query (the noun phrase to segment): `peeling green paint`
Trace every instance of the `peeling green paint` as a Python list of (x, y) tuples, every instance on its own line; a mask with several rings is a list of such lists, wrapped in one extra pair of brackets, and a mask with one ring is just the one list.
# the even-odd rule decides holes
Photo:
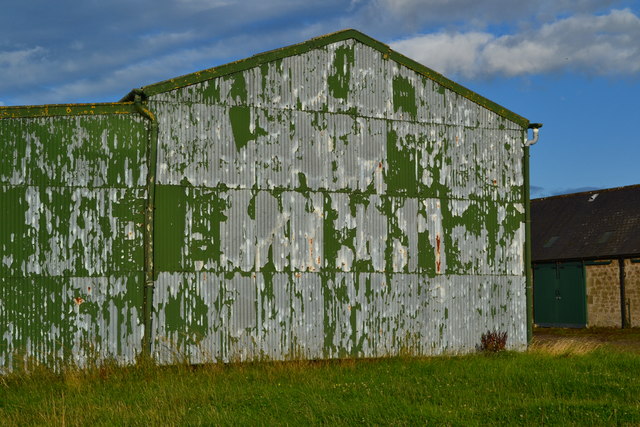
[(219, 80), (212, 80), (208, 81), (208, 84), (201, 89), (201, 95), (204, 102), (212, 104), (219, 103), (222, 101), (222, 97), (220, 85)]
[(354, 63), (354, 52), (352, 47), (346, 46), (341, 46), (336, 49), (334, 56), (332, 70), (333, 68), (333, 73), (328, 76), (327, 81), (330, 94), (335, 98), (346, 100), (348, 97), (350, 87), (351, 69)]
[(415, 153), (416, 141), (412, 135), (408, 135), (406, 139), (399, 138), (397, 132), (390, 126), (388, 127), (386, 145), (388, 166), (386, 169), (385, 180), (389, 193), (394, 194), (416, 194), (417, 188), (416, 165)]
[(409, 79), (401, 76), (394, 77), (392, 82), (393, 100), (393, 106), (394, 112), (404, 112), (408, 114), (411, 120), (415, 120), (417, 113), (417, 106), (415, 88)]
[(334, 224), (338, 217), (338, 213), (337, 210), (332, 208), (332, 201), (329, 194), (324, 194), (324, 205), (323, 209), (324, 213), (323, 224), (324, 252), (325, 268), (331, 270), (335, 268), (337, 259), (337, 255), (341, 245), (341, 240), (337, 230)]
[(246, 148), (249, 142), (255, 140), (260, 136), (264, 136), (268, 133), (253, 120), (251, 108), (244, 106), (233, 106), (229, 108), (229, 119), (232, 127), (233, 137), (237, 151), (241, 151)]
[(230, 100), (237, 102), (242, 105), (246, 105), (247, 101), (247, 90), (245, 78), (243, 73), (237, 73), (229, 76), (233, 82), (231, 88), (229, 92), (229, 96)]
[(255, 136), (251, 131), (250, 125), (252, 121), (250, 108), (243, 106), (232, 106), (229, 111), (229, 117), (232, 128), (234, 141), (237, 151), (240, 151), (247, 146), (248, 142), (256, 138)]
[[(424, 231), (418, 231), (417, 235), (418, 243), (418, 248), (417, 261), (419, 270), (424, 273), (429, 277), (435, 277), (436, 273), (436, 257), (435, 248), (431, 241), (435, 241), (436, 236), (431, 236), (426, 226)], [(431, 212), (427, 212), (426, 208), (424, 204), (418, 204), (418, 215), (425, 220), (431, 215)]]

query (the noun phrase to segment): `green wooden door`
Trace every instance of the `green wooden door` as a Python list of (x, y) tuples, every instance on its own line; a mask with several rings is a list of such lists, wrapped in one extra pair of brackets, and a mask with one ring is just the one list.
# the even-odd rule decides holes
[(557, 274), (556, 263), (551, 264), (542, 264), (534, 266), (534, 315), (535, 323), (539, 325), (550, 325), (556, 323), (558, 315), (557, 312), (558, 309), (556, 301), (557, 291)]
[(586, 327), (586, 287), (584, 277), (584, 269), (582, 263), (575, 263), (562, 263), (558, 264), (558, 296), (557, 300), (558, 310), (558, 322), (559, 326), (572, 327)]
[(534, 266), (534, 313), (535, 323), (541, 326), (572, 327), (586, 327), (586, 289), (582, 262), (568, 262), (566, 263), (542, 264)]

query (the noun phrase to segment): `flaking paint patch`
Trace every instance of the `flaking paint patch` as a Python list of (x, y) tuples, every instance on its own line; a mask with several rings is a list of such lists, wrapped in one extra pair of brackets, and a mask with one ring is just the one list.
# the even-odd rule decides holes
[(11, 370), (16, 367), (39, 363), (55, 368), (72, 362), (82, 368), (88, 363), (111, 359), (123, 364), (133, 363), (141, 351), (142, 320), (138, 312), (141, 299), (136, 287), (139, 281), (123, 276), (94, 278), (2, 278), (0, 301), (14, 301), (19, 297), (20, 304), (7, 304), (0, 312), (1, 319), (12, 319), (0, 340), (0, 360), (2, 369)]
[(10, 271), (21, 276), (39, 275), (52, 276), (75, 274), (93, 276), (103, 275), (110, 271), (117, 271), (119, 265), (123, 266), (122, 270), (126, 271), (142, 264), (142, 230), (132, 225), (142, 222), (142, 207), (144, 200), (144, 190), (65, 188), (22, 187), (26, 206), (23, 223), (27, 226), (19, 238), (23, 244), (28, 244), (19, 265), (13, 264)]
[(0, 370), (40, 363), (56, 368), (67, 362), (83, 366), (89, 361), (113, 359), (121, 363), (132, 363), (140, 352), (143, 327), (138, 309), (142, 306), (140, 287), (142, 264), (142, 213), (146, 193), (143, 187), (146, 177), (146, 132), (144, 120), (136, 116), (95, 116), (19, 118), (0, 123), (0, 150), (7, 161), (0, 166), (0, 205), (5, 219), (0, 226), (0, 251), (4, 261), (0, 266), (0, 301), (4, 301), (0, 314), (0, 324), (8, 325), (0, 340)]
[(0, 166), (0, 185), (36, 185), (106, 187), (142, 186), (146, 178), (145, 145), (146, 128), (142, 119), (134, 115), (59, 117), (44, 117), (3, 120), (0, 130), (0, 154), (4, 160)]

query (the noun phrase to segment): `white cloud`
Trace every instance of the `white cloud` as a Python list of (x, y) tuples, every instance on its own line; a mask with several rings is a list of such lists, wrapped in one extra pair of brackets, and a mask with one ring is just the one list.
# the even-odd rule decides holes
[(265, 46), (279, 47), (310, 38), (318, 34), (317, 29), (313, 26), (297, 32), (285, 31), (265, 34), (260, 39), (249, 35), (240, 35), (206, 44), (201, 44), (190, 48), (172, 49), (153, 56), (142, 56), (136, 59), (136, 53), (144, 49), (131, 47), (122, 51), (120, 57), (113, 57), (97, 54), (86, 57), (81, 61), (78, 59), (58, 64), (70, 71), (74, 67), (80, 67), (83, 63), (85, 68), (97, 69), (102, 68), (106, 69), (90, 76), (74, 79), (68, 82), (52, 86), (43, 90), (37, 87), (33, 90), (25, 91), (12, 100), (12, 104), (34, 104), (59, 103), (63, 100), (71, 99), (75, 102), (116, 101), (127, 94), (132, 88), (144, 86), (178, 76), (224, 64), (229, 58), (240, 59), (263, 51)]
[(31, 62), (45, 53), (45, 49), (37, 45), (36, 47), (18, 50), (0, 52), (0, 67), (20, 68)]
[(580, 15), (558, 20), (537, 29), (509, 35), (496, 36), (487, 32), (472, 32), (457, 34), (440, 33), (418, 36), (391, 43), (391, 47), (436, 70), (446, 74), (460, 75), (470, 78), (498, 75), (512, 76), (563, 71), (575, 71), (592, 75), (632, 75), (640, 70), (640, 46), (637, 41), (640, 37), (640, 18), (628, 9), (612, 11), (605, 15)]
[(228, 6), (232, 6), (235, 2), (232, 0), (180, 0), (176, 1), (183, 6), (193, 8), (197, 10), (204, 10), (211, 9)]
[(483, 50), (494, 38), (491, 34), (476, 32), (462, 34), (448, 34), (442, 33), (423, 35), (391, 43), (392, 48), (420, 62), (437, 71), (444, 73), (459, 73), (466, 76), (471, 76), (475, 74)]
[(370, 0), (363, 15), (370, 21), (359, 21), (387, 33), (389, 28), (404, 31), (419, 31), (428, 26), (435, 29), (448, 29), (455, 28), (468, 31), (486, 29), (488, 25), (505, 23), (509, 25), (534, 25), (551, 20), (560, 15), (569, 16), (580, 13), (589, 14), (604, 12), (614, 4), (624, 3), (625, 0), (481, 0)]
[(52, 70), (49, 66), (48, 56), (50, 52), (39, 46), (34, 47), (8, 51), (0, 51), (0, 91), (5, 92), (21, 85), (27, 86), (45, 79)]
[(169, 46), (173, 46), (187, 43), (193, 40), (197, 37), (195, 31), (191, 30), (179, 32), (164, 32), (144, 35), (140, 38), (145, 47), (150, 49), (165, 48)]
[[(42, 5), (43, 12), (35, 16), (30, 15), (31, 8), (19, 3), (12, 11), (13, 17), (0, 13), (0, 92), (9, 104), (81, 102), (118, 99), (132, 87), (150, 83), (234, 60), (259, 52), (298, 42), (334, 30), (326, 16), (342, 16), (344, 12), (336, 0), (315, 0), (305, 3), (294, 0), (277, 0), (266, 2), (259, 0), (234, 1), (220, 0), (154, 0), (99, 2), (85, 2), (77, 5), (71, 0), (60, 0), (55, 7)], [(28, 28), (17, 24), (28, 18), (31, 24)], [(136, 72), (147, 68), (146, 74)], [(79, 40), (77, 34), (84, 34)]]
[[(444, 73), (475, 77), (498, 74), (507, 75), (580, 68), (596, 75), (633, 69), (639, 57), (634, 41), (639, 39), (637, 17), (627, 10), (618, 10), (603, 16), (592, 15), (616, 0), (542, 0), (534, 2), (521, 0), (354, 0), (346, 2), (335, 0), (275, 0), (267, 2), (260, 0), (152, 0), (75, 3), (71, 0), (60, 0), (54, 8), (43, 0), (36, 0), (46, 12), (33, 16), (25, 2), (17, 2), (11, 16), (0, 14), (0, 92), (7, 104), (117, 100), (131, 88), (217, 65), (267, 50), (295, 43), (343, 28), (356, 28), (382, 41), (396, 39), (410, 31), (421, 35), (393, 43), (394, 48)], [(487, 29), (495, 23), (504, 33), (496, 35)], [(32, 24), (28, 28), (21, 24), (28, 18)], [(566, 18), (556, 21), (558, 12)]]

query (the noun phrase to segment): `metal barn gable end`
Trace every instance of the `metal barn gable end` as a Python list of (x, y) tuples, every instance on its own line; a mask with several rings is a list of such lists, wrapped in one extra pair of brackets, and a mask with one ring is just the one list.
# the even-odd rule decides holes
[(528, 148), (525, 143), (528, 121), (356, 31), (348, 30), (135, 90), (118, 103), (102, 106), (101, 113), (71, 114), (62, 106), (0, 108), (0, 142), (8, 162), (0, 172), (3, 226), (0, 230), (2, 290), (0, 306), (0, 365), (8, 366), (27, 356), (44, 363), (112, 357), (125, 362), (146, 351), (165, 364), (184, 357), (192, 362), (303, 358), (374, 357), (408, 352), (419, 354), (473, 351), (486, 330), (507, 331), (509, 348), (523, 348), (527, 342), (527, 278)]

